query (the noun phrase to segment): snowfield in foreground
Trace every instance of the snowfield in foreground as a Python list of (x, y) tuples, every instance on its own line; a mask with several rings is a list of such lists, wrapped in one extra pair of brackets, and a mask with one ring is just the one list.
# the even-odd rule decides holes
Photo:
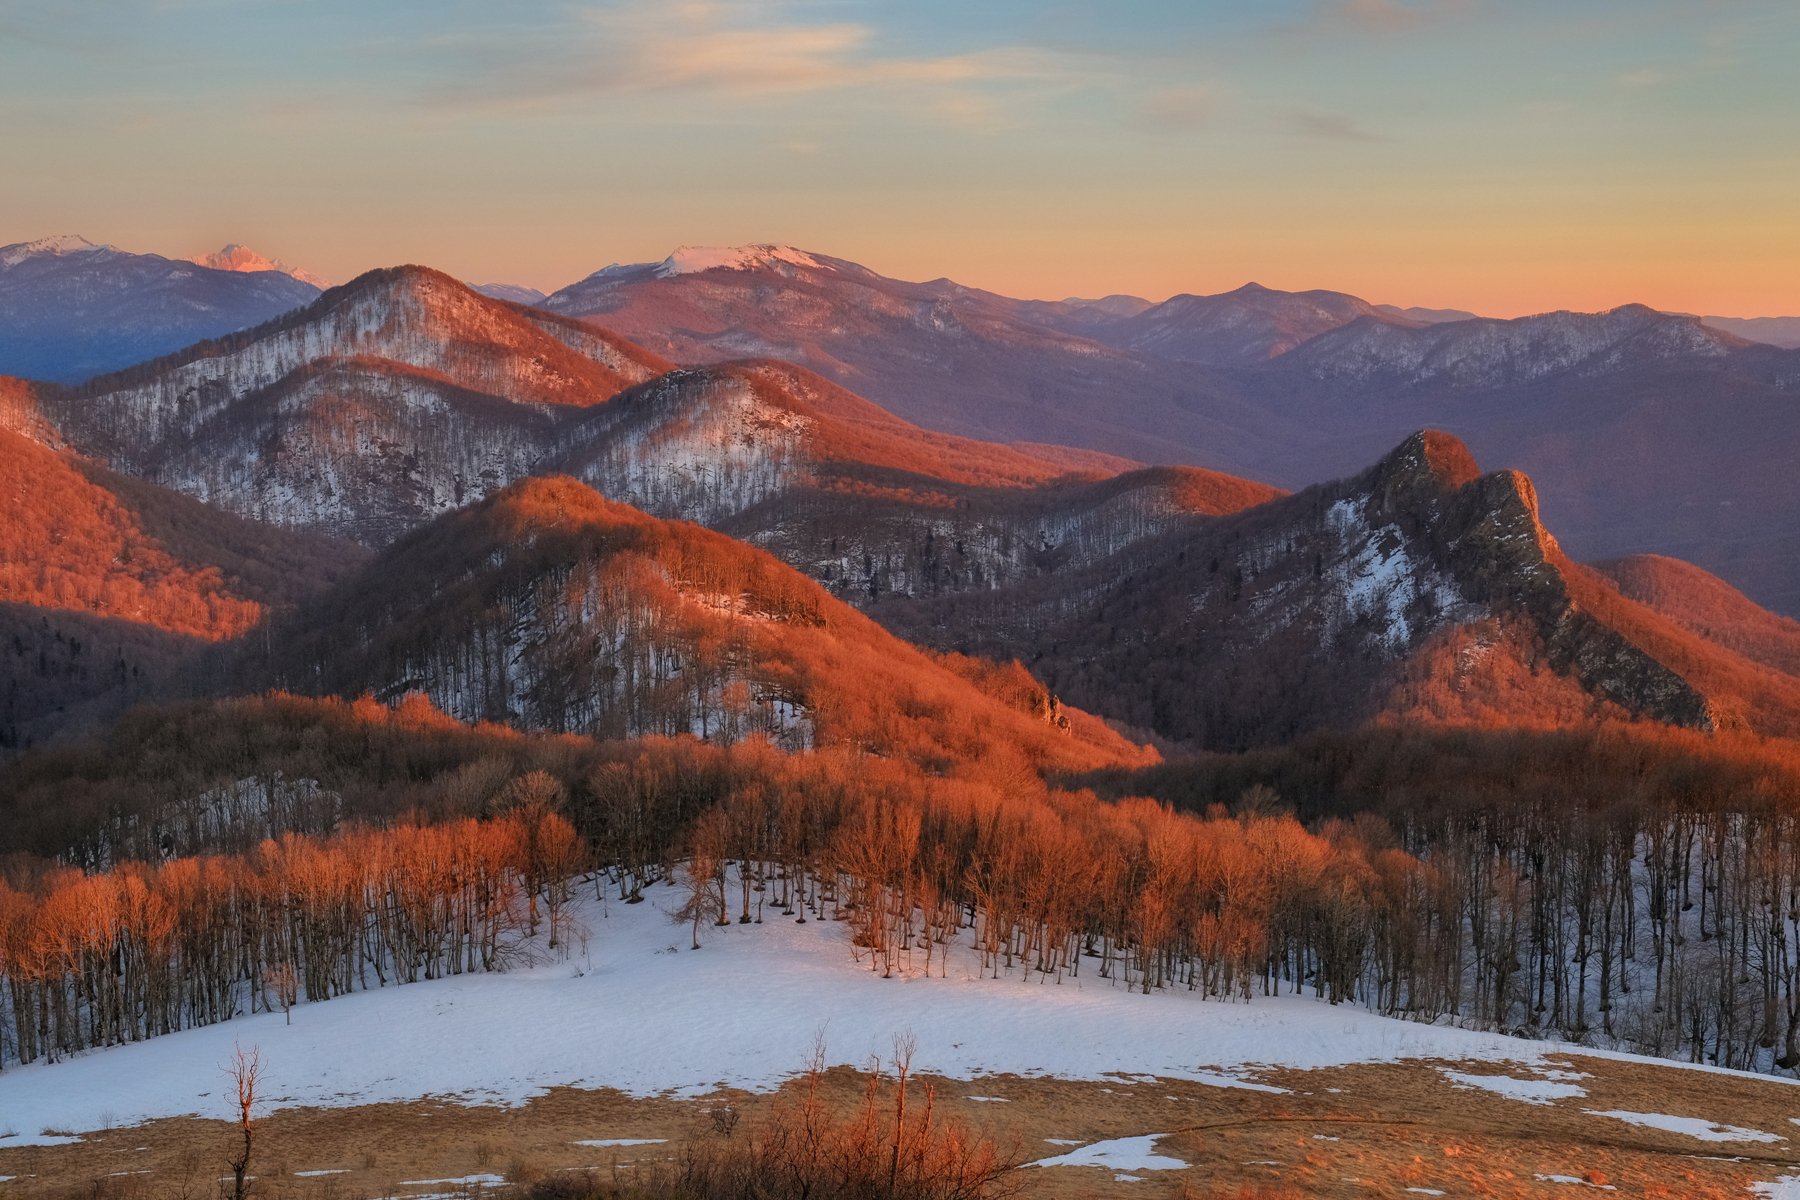
[(897, 1034), (917, 1037), (914, 1069), (964, 1079), (1007, 1073), (1093, 1080), (1115, 1076), (1161, 1076), (1232, 1088), (1259, 1065), (1306, 1068), (1418, 1058), (1515, 1062), (1550, 1080), (1570, 1078), (1544, 1061), (1573, 1047), (1395, 1020), (1298, 996), (1221, 1004), (1184, 991), (1140, 995), (1086, 973), (1080, 978), (981, 977), (973, 951), (957, 948), (944, 977), (884, 979), (852, 961), (846, 924), (769, 916), (767, 923), (707, 929), (702, 950), (689, 950), (689, 930), (669, 921), (677, 890), (659, 885), (637, 906), (588, 900), (577, 910), (589, 938), (569, 959), (504, 974), (474, 975), (360, 993), (294, 1009), (290, 1026), (275, 1012), (0, 1074), (0, 1148), (170, 1115), (228, 1116), (224, 1065), (236, 1044), (261, 1047), (268, 1107), (333, 1106), (442, 1096), (470, 1103), (516, 1104), (556, 1086), (611, 1087), (635, 1094), (701, 1094), (721, 1085), (768, 1090), (801, 1068), (821, 1033), (831, 1062), (864, 1066), (872, 1056), (890, 1057)]

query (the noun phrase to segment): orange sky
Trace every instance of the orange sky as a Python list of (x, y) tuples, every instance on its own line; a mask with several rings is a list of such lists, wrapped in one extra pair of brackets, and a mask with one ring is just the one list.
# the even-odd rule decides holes
[(0, 120), (6, 124), (8, 170), (0, 173), (0, 243), (69, 231), (132, 249), (188, 256), (231, 240), (337, 280), (377, 265), (421, 261), (468, 279), (558, 288), (612, 261), (657, 260), (679, 244), (787, 243), (855, 260), (900, 278), (939, 276), (1023, 297), (1226, 290), (1252, 279), (1276, 288), (1339, 288), (1379, 302), (1465, 308), (1494, 315), (1628, 303), (1735, 316), (1800, 313), (1800, 15), (1787, 0), (1277, 0), (1240, 4), (1153, 0), (1132, 4), (844, 0), (518, 0), (501, 8), (465, 0), (309, 0), (309, 4), (123, 1), (13, 8), (0, 15)]

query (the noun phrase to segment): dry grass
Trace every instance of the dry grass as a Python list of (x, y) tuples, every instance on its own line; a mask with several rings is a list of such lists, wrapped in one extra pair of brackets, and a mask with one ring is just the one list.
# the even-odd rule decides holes
[[(1269, 1072), (1262, 1080), (1291, 1090), (1280, 1095), (1147, 1078), (1082, 1083), (1001, 1076), (970, 1082), (935, 1080), (941, 1113), (979, 1128), (1029, 1158), (1061, 1153), (1050, 1137), (1082, 1142), (1166, 1132), (1158, 1150), (1192, 1164), (1185, 1171), (1141, 1172), (1141, 1182), (1122, 1182), (1096, 1168), (1024, 1168), (1020, 1194), (1066, 1200), (1092, 1196), (1180, 1197), (1195, 1200), (1275, 1200), (1282, 1197), (1407, 1197), (1432, 1188), (1452, 1197), (1581, 1196), (1589, 1189), (1539, 1180), (1538, 1175), (1571, 1176), (1616, 1187), (1615, 1196), (1744, 1198), (1747, 1185), (1800, 1171), (1800, 1088), (1783, 1083), (1570, 1056), (1564, 1069), (1586, 1073), (1586, 1095), (1537, 1106), (1452, 1084), (1432, 1063), (1385, 1064), (1306, 1072)], [(717, 1111), (728, 1105), (741, 1115), (735, 1138), (772, 1112), (780, 1098), (733, 1093), (697, 1099), (633, 1098), (614, 1092), (559, 1089), (516, 1109), (468, 1107), (445, 1101), (275, 1113), (263, 1122), (257, 1148), (258, 1195), (269, 1200), (329, 1200), (470, 1190), (452, 1184), (406, 1187), (403, 1182), (492, 1174), (525, 1184), (585, 1169), (608, 1181), (627, 1182), (641, 1166), (720, 1139)], [(0, 1151), (6, 1200), (198, 1200), (214, 1196), (232, 1144), (227, 1122), (183, 1119), (97, 1134), (74, 1146)], [(1643, 1111), (1691, 1116), (1781, 1134), (1783, 1143), (1710, 1143), (1587, 1114), (1583, 1109)], [(867, 1094), (856, 1072), (836, 1069), (823, 1080), (825, 1102), (849, 1113)], [(597, 1148), (574, 1143), (598, 1138), (664, 1138), (662, 1144)], [(1458, 1063), (1467, 1073), (1526, 1073), (1516, 1068)]]

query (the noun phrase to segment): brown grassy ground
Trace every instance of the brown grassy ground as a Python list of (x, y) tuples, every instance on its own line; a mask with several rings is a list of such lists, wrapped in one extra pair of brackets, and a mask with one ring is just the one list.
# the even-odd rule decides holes
[[(1023, 1196), (1407, 1197), (1431, 1188), (1449, 1196), (1580, 1196), (1589, 1186), (1540, 1180), (1539, 1175), (1572, 1176), (1630, 1197), (1746, 1197), (1748, 1184), (1800, 1171), (1800, 1089), (1792, 1084), (1571, 1056), (1563, 1069), (1585, 1073), (1586, 1095), (1538, 1105), (1452, 1084), (1437, 1064), (1420, 1062), (1264, 1074), (1261, 1081), (1290, 1089), (1283, 1095), (1139, 1078), (1102, 1083), (995, 1077), (975, 1081), (931, 1080), (940, 1111), (984, 1128), (1025, 1161), (1064, 1152), (1047, 1138), (1080, 1142), (1164, 1132), (1158, 1151), (1192, 1164), (1182, 1171), (1139, 1172), (1135, 1183), (1098, 1168), (1028, 1168), (1020, 1174)], [(559, 1089), (514, 1110), (430, 1101), (339, 1109), (296, 1109), (268, 1115), (258, 1133), (257, 1194), (267, 1200), (351, 1200), (358, 1197), (474, 1194), (495, 1189), (478, 1184), (416, 1182), (489, 1175), (520, 1182), (579, 1167), (626, 1173), (691, 1141), (716, 1138), (714, 1111), (733, 1105), (745, 1129), (769, 1110), (770, 1098), (742, 1094), (636, 1099), (616, 1092)], [(216, 1196), (231, 1138), (224, 1123), (182, 1118), (93, 1135), (72, 1146), (0, 1150), (0, 1200), (199, 1200)], [(1785, 1139), (1769, 1143), (1712, 1143), (1589, 1114), (1584, 1109), (1669, 1113), (1766, 1131)], [(852, 1071), (832, 1071), (826, 1086), (837, 1103), (856, 1104), (862, 1086)], [(660, 1144), (599, 1148), (574, 1144), (598, 1138), (663, 1138)], [(1466, 1073), (1530, 1075), (1526, 1068), (1456, 1063)]]

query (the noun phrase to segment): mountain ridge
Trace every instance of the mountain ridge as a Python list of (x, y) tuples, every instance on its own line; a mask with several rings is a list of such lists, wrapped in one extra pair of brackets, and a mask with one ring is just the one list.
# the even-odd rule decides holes
[(253, 325), (307, 302), (320, 292), (314, 285), (281, 273), (219, 270), (153, 254), (135, 254), (69, 234), (0, 248), (0, 373), (68, 384), (161, 355), (197, 341)]

